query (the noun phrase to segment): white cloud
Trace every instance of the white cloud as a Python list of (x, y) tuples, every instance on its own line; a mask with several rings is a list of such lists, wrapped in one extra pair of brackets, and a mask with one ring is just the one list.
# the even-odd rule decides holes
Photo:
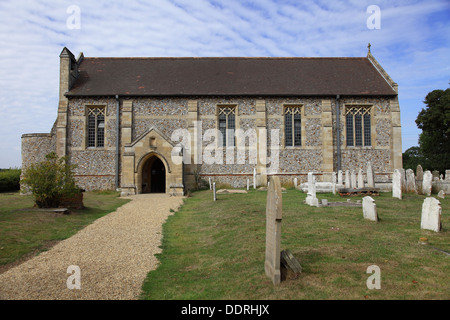
[[(123, 2), (105, 0), (93, 1), (36, 1), (2, 0), (0, 4), (0, 129), (0, 167), (20, 166), (20, 135), (31, 132), (49, 132), (56, 117), (59, 65), (59, 54), (65, 45), (76, 55), (82, 51), (87, 56), (319, 56), (365, 56), (367, 43), (372, 42), (372, 52), (400, 87), (400, 100), (405, 148), (411, 144), (417, 134), (417, 129), (411, 124), (426, 93), (437, 87), (448, 86), (450, 42), (450, 4), (444, 0), (420, 1), (377, 1), (381, 10), (381, 30), (369, 30), (366, 26), (367, 15), (366, 10), (372, 1), (336, 1), (256, 0), (247, 1), (235, 0), (154, 0), (150, 1), (134, 0)], [(81, 30), (69, 30), (65, 22), (69, 16), (66, 11), (70, 5), (79, 5), (81, 16)]]

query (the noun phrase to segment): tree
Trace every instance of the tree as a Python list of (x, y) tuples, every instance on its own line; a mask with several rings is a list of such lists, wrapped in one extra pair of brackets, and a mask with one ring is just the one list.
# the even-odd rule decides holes
[(80, 188), (76, 186), (73, 174), (74, 167), (76, 166), (67, 164), (65, 157), (60, 158), (53, 152), (45, 156), (46, 160), (31, 165), (25, 171), (22, 182), (30, 188), (33, 195), (34, 195), (36, 204), (41, 208), (45, 208), (58, 207), (62, 200), (66, 198), (71, 198), (80, 192)]
[(444, 90), (435, 90), (427, 94), (424, 102), (427, 106), (419, 112), (416, 122), (419, 129), (422, 129), (422, 133), (419, 136), (419, 141), (420, 151), (428, 161), (427, 170), (439, 170), (442, 174), (445, 170), (450, 168), (450, 88)]
[(424, 156), (421, 151), (420, 147), (416, 146), (413, 146), (408, 149), (404, 152), (402, 156), (403, 160), (403, 168), (406, 169), (412, 169), (416, 172), (416, 169), (419, 164), (423, 167), (428, 167), (428, 161)]

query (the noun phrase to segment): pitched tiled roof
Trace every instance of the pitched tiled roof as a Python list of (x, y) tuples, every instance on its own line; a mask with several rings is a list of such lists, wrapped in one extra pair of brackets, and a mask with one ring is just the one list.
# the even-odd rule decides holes
[(80, 75), (72, 87), (67, 96), (174, 96), (229, 95), (281, 96), (304, 95), (391, 95), (397, 94), (367, 57), (360, 58), (84, 58), (79, 67)]

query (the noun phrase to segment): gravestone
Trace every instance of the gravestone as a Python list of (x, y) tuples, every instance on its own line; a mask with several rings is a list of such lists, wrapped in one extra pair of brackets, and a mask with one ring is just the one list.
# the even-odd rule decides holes
[(305, 202), (307, 204), (311, 206), (318, 206), (318, 200), (316, 196), (315, 176), (314, 175), (312, 172), (309, 172), (308, 175), (308, 189), (307, 196)]
[(249, 180), (247, 177), (247, 185), (246, 188), (248, 192), (249, 190), (249, 183), (250, 185)]
[(417, 193), (419, 194), (423, 194), (422, 181), (423, 183), (423, 169), (421, 165), (419, 164), (416, 169), (416, 183)]
[(401, 189), (404, 194), (406, 191), (406, 175), (405, 170), (404, 168), (400, 168), (399, 170), (401, 174)]
[(356, 189), (357, 187), (357, 181), (356, 174), (354, 170), (352, 170), (351, 173), (351, 188)]
[(370, 220), (373, 221), (378, 221), (377, 211), (376, 207), (375, 200), (369, 196), (367, 196), (362, 199), (363, 215), (364, 219)]
[(367, 165), (367, 187), (369, 188), (373, 188), (375, 187), (374, 176), (373, 167), (370, 161), (369, 161)]
[(406, 172), (406, 192), (409, 193), (417, 193), (417, 189), (416, 188), (414, 171), (411, 169), (407, 169)]
[(432, 188), (432, 173), (428, 170), (424, 172), (423, 177), (422, 190), (423, 188), (423, 194), (425, 194), (428, 196), (432, 195), (431, 194)]
[(343, 174), (342, 170), (339, 170), (338, 173), (337, 179), (337, 183), (338, 185), (342, 185), (343, 183)]
[(213, 182), (213, 198), (215, 202), (216, 200), (216, 184), (217, 183)]
[(350, 174), (349, 170), (346, 170), (345, 175), (345, 188), (349, 188), (347, 189), (351, 188), (350, 175)]
[(253, 188), (256, 189), (256, 168), (254, 168), (253, 177)]
[(296, 176), (294, 179), (294, 186), (297, 190), (298, 184), (298, 179)]
[(432, 197), (427, 197), (424, 201), (422, 206), (421, 223), (421, 229), (431, 230), (432, 231), (439, 232), (441, 229), (441, 223), (440, 219), (441, 213), (441, 206), (440, 201)]
[(445, 199), (445, 194), (444, 190), (440, 190), (437, 196), (440, 198)]
[(435, 178), (439, 179), (440, 175), (438, 170), (433, 170), (432, 172), (433, 180), (435, 180)]
[(280, 254), (281, 232), (282, 210), (282, 192), (279, 177), (273, 176), (270, 179), (270, 183), (267, 195), (266, 212), (266, 240), (265, 263), (265, 273), (272, 281), (275, 286), (281, 282), (280, 264)]
[(359, 169), (358, 174), (358, 181), (357, 188), (360, 189), (364, 188), (364, 181), (362, 169)]
[(209, 186), (210, 190), (212, 190), (212, 186), (211, 179), (209, 176)]
[(296, 279), (301, 272), (302, 272), (302, 268), (299, 262), (298, 261), (289, 250), (282, 250), (281, 253), (280, 261), (282, 266), (284, 267), (286, 275), (285, 274), (284, 278), (287, 278), (287, 274), (291, 274), (291, 279)]
[(402, 199), (402, 188), (401, 179), (402, 179), (400, 170), (399, 169), (395, 169), (393, 174), (392, 181), (392, 197), (399, 198), (397, 199)]

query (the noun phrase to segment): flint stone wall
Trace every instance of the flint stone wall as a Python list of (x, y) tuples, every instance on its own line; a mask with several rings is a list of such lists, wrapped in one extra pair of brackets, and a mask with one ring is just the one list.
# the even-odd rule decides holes
[[(180, 128), (189, 128), (189, 100), (197, 100), (197, 121), (202, 121), (203, 134), (209, 128), (217, 128), (217, 106), (226, 105), (233, 105), (237, 106), (236, 127), (245, 130), (256, 128), (258, 112), (256, 106), (259, 99), (265, 100), (265, 122), (268, 133), (267, 142), (270, 147), (270, 129), (279, 129), (280, 137), (280, 144), (284, 145), (284, 126), (283, 109), (285, 105), (299, 105), (302, 109), (302, 147), (280, 147), (279, 170), (281, 183), (291, 183), (296, 176), (299, 184), (306, 181), (307, 173), (312, 171), (321, 174), (324, 161), (323, 157), (324, 147), (323, 114), (326, 110), (322, 102), (328, 100), (331, 104), (331, 111), (333, 167), (337, 168), (336, 137), (336, 114), (334, 97), (238, 97), (152, 97), (120, 98), (120, 114), (122, 114), (124, 101), (132, 101), (132, 140), (136, 139), (152, 126), (169, 139), (173, 131)], [(117, 102), (115, 98), (87, 98), (71, 98), (68, 105), (67, 120), (67, 153), (70, 163), (77, 164), (76, 176), (82, 188), (88, 190), (113, 188), (115, 171), (116, 115), (116, 106)], [(390, 141), (391, 139), (390, 98), (379, 97), (377, 98), (356, 97), (340, 99), (341, 113), (341, 131), (342, 171), (349, 170), (365, 169), (368, 161), (371, 161), (378, 182), (389, 182), (392, 172)], [(372, 105), (372, 146), (360, 148), (356, 147), (347, 148), (345, 142), (345, 119), (344, 114), (345, 106), (350, 104)], [(216, 182), (227, 183), (234, 187), (246, 187), (246, 177), (252, 177), (255, 164), (249, 163), (247, 154), (245, 164), (238, 164), (235, 151), (235, 164), (211, 165), (206, 164), (198, 165), (195, 169), (203, 176), (214, 176)], [(86, 149), (86, 106), (106, 106), (105, 148)], [(22, 148), (23, 168), (33, 162), (40, 161), (48, 152), (56, 150), (56, 138), (54, 128), (51, 135), (39, 136), (25, 135), (22, 139)], [(203, 146), (209, 145), (210, 141), (203, 141)], [(122, 162), (120, 158), (120, 176), (122, 173)], [(121, 155), (125, 146), (121, 145)]]

